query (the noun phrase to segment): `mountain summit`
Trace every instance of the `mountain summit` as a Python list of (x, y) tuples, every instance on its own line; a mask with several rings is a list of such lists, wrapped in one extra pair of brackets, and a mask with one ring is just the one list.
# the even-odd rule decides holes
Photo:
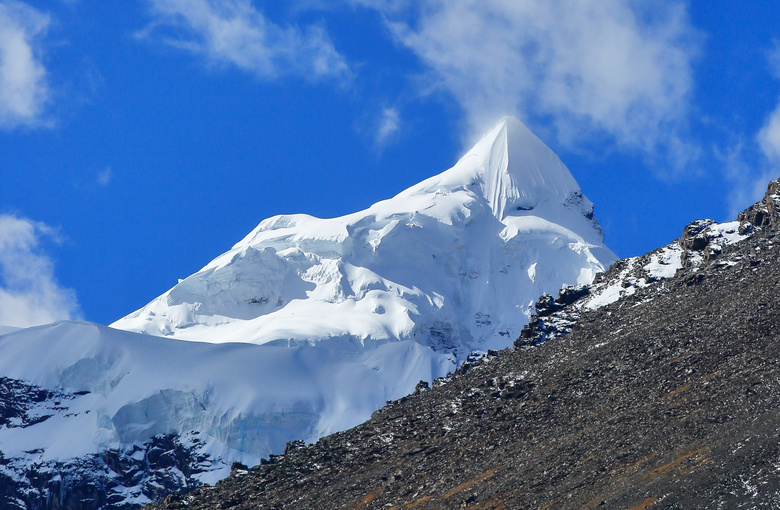
[[(581, 198), (580, 187), (557, 155), (553, 152), (523, 124), (515, 117), (505, 117), (483, 136), (481, 140), (459, 160), (454, 167), (411, 188), (399, 196), (435, 192), (439, 189), (453, 189), (460, 186), (471, 187), (485, 198), (495, 217), (501, 221), (516, 211), (528, 211), (545, 202), (565, 204), (577, 197)], [(585, 199), (583, 206), (586, 215), (592, 214), (592, 204)]]
[(504, 119), (452, 168), (366, 210), (339, 218), (321, 219), (302, 214), (269, 217), (230, 250), (140, 310), (116, 322), (112, 328), (86, 323), (66, 322), (0, 334), (0, 507), (120, 509), (156, 501), (166, 494), (227, 477), (234, 462), (255, 465), (270, 454), (281, 454), (290, 440), (310, 441), (359, 424), (388, 401), (410, 394), (418, 383), (447, 375), (474, 352), (510, 346), (526, 325), (539, 294), (557, 292), (563, 284), (588, 283), (615, 258), (603, 242), (590, 205), (561, 161), (515, 119)]
[(195, 341), (295, 345), (343, 342), (360, 348), (408, 338), (461, 361), (470, 351), (508, 346), (524, 326), (538, 295), (557, 291), (563, 284), (585, 284), (616, 259), (604, 245), (601, 231), (593, 216), (593, 208), (562, 161), (518, 120), (510, 117), (501, 120), (451, 168), (361, 212), (333, 219), (321, 219), (302, 214), (277, 216), (265, 220), (236, 246), (141, 309), (111, 325), (116, 328)]

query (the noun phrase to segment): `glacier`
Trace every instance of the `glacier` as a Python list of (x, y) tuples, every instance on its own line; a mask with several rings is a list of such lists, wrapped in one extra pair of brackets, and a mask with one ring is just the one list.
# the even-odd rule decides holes
[[(0, 450), (8, 462), (0, 467), (0, 474), (18, 478), (31, 465), (63, 470), (63, 462), (110, 449), (136, 448), (153, 437), (171, 433), (183, 438), (198, 433), (197, 450), (211, 462), (194, 477), (210, 484), (227, 475), (234, 460), (253, 465), (271, 453), (280, 454), (289, 440), (310, 441), (364, 421), (387, 401), (412, 393), (419, 380), (431, 381), (452, 371), (472, 353), (509, 347), (527, 322), (538, 297), (567, 285), (588, 284), (617, 258), (605, 245), (591, 204), (561, 160), (517, 119), (505, 117), (451, 168), (363, 211), (337, 218), (322, 219), (302, 214), (277, 216), (265, 220), (236, 245), (144, 307), (107, 327), (84, 322), (63, 322), (22, 330), (0, 329), (0, 375), (66, 394), (67, 398), (29, 410), (30, 422), (19, 426), (0, 425)], [(138, 487), (120, 487), (120, 500), (130, 504), (150, 500)]]

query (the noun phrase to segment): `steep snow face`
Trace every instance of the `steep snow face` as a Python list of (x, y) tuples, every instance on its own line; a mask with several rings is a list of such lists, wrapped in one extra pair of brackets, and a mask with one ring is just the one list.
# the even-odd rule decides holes
[(511, 116), (503, 119), (492, 129), (451, 169), (403, 192), (398, 197), (438, 192), (442, 190), (451, 191), (460, 188), (468, 188), (483, 198), (497, 219), (501, 222), (515, 210), (528, 211), (543, 203), (565, 204), (576, 197), (582, 201), (582, 211), (586, 214), (592, 213), (592, 204), (582, 197), (578, 184), (560, 159), (519, 121)]
[(564, 284), (588, 283), (616, 258), (604, 245), (600, 228), (593, 217), (593, 208), (559, 158), (516, 119), (505, 117), (451, 168), (361, 212), (333, 219), (319, 219), (304, 214), (269, 217), (230, 250), (141, 309), (111, 325), (116, 328), (181, 339), (210, 342), (244, 342), (287, 346), (326, 343), (360, 351), (388, 342), (410, 340), (439, 352), (451, 353), (455, 363), (471, 351), (507, 347), (520, 332), (538, 295), (556, 291)]

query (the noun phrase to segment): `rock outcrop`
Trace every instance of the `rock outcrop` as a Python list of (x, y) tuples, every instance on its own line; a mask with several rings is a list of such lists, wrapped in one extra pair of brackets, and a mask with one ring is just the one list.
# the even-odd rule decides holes
[[(121, 449), (112, 448), (87, 457), (56, 460), (48, 459), (44, 450), (25, 450), (25, 458), (8, 457), (0, 452), (0, 509), (36, 510), (119, 508), (137, 508), (146, 503), (160, 500), (170, 493), (188, 491), (200, 484), (195, 476), (211, 467), (210, 459), (199, 450), (203, 442), (194, 434), (183, 437), (171, 434), (161, 434), (143, 442)], [(60, 411), (67, 412), (74, 399), (89, 392), (70, 393), (62, 391), (50, 391), (18, 380), (0, 377), (0, 427), (14, 429), (27, 428), (50, 419)]]
[(742, 222), (747, 222), (757, 227), (770, 226), (776, 226), (780, 221), (780, 180), (769, 182), (765, 198), (744, 211), (738, 216), (738, 220)]

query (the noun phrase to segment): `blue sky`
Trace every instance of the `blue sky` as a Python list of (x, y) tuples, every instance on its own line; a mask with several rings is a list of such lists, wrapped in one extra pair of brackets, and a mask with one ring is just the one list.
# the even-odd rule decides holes
[(302, 212), (327, 218), (362, 209), (452, 165), (476, 137), (501, 115), (516, 114), (563, 159), (595, 206), (609, 246), (621, 257), (641, 254), (675, 239), (688, 222), (706, 216), (723, 222), (760, 197), (768, 179), (780, 177), (780, 49), (777, 7), (771, 2), (600, 0), (286, 0), (134, 0), (119, 3), (70, 0), (31, 2), (0, 0), (0, 324), (32, 325), (62, 318), (81, 318), (107, 324), (140, 307), (232, 246), (268, 215)]

